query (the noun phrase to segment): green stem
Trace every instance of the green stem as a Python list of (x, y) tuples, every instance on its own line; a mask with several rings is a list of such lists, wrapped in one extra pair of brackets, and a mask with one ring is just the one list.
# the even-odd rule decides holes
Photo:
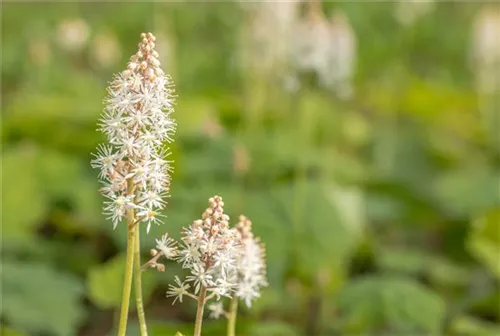
[(232, 300), (230, 305), (230, 309), (228, 319), (227, 336), (235, 336), (235, 331), (237, 312), (238, 303), (238, 299), (235, 295)]
[[(120, 318), (118, 336), (126, 336), (126, 332), (128, 315), (129, 305), (132, 283), (134, 251), (134, 227), (127, 225), (128, 230), (127, 237), (127, 243), (126, 264), (122, 297)], [(135, 210), (131, 209), (127, 211), (127, 224), (134, 224), (134, 211)]]
[(200, 336), (201, 334), (201, 330), (203, 318), (203, 314), (205, 301), (206, 293), (206, 288), (202, 286), (201, 292), (198, 298), (197, 312), (196, 317), (195, 325), (194, 336)]
[(142, 274), (140, 256), (140, 234), (139, 225), (134, 225), (135, 235), (135, 240), (134, 263), (134, 275), (135, 291), (137, 311), (139, 321), (140, 331), (140, 336), (147, 336), (147, 327), (143, 302), (142, 287)]

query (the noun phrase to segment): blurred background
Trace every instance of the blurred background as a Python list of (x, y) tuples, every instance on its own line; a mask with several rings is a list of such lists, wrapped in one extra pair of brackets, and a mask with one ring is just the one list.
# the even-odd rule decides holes
[[(242, 212), (252, 219), (255, 231), (266, 245), (269, 285), (251, 310), (241, 309), (237, 334), (251, 336), (340, 335), (500, 335), (500, 93), (500, 6), (493, 3), (436, 1), (379, 2), (281, 2), (61, 3), (2, 3), (2, 264), (1, 335), (112, 336), (121, 297), (126, 232), (122, 225), (114, 231), (102, 214), (96, 171), (90, 168), (91, 153), (104, 138), (96, 129), (107, 84), (114, 73), (124, 70), (129, 57), (136, 52), (140, 32), (153, 31), (164, 70), (174, 77), (178, 99), (175, 115), (179, 129), (171, 149), (175, 169), (165, 223), (140, 236), (145, 260), (158, 237), (167, 231), (178, 238), (180, 229), (200, 217), (210, 196), (220, 194), (233, 221)], [(144, 281), (150, 335), (172, 335), (178, 330), (190, 335), (196, 310), (192, 302), (174, 305), (165, 296), (166, 287), (182, 269), (170, 262), (165, 273), (146, 271)], [(224, 335), (225, 322), (205, 320), (204, 335)], [(133, 311), (129, 335), (138, 335)]]

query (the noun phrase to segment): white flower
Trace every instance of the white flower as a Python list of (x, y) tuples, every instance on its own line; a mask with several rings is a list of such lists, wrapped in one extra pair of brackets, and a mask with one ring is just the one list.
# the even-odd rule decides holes
[[(182, 243), (177, 254), (171, 257), (181, 264), (183, 268), (189, 269), (192, 274), (186, 277), (186, 283), (192, 283), (195, 295), (202, 290), (210, 293), (207, 297), (211, 298), (215, 296), (218, 300), (223, 296), (230, 297), (236, 285), (234, 274), (236, 273), (237, 258), (239, 254), (236, 239), (236, 231), (228, 226), (229, 217), (223, 213), (223, 207), (224, 203), (220, 197), (216, 196), (209, 199), (209, 206), (203, 214), (201, 219), (194, 221), (189, 228), (183, 229), (182, 236)], [(161, 250), (160, 245), (156, 246)]]
[(146, 208), (141, 211), (137, 213), (137, 217), (142, 219), (140, 220), (146, 222), (147, 222), (147, 226), (146, 230), (148, 234), (152, 223), (159, 225), (164, 222), (160, 219), (159, 218), (160, 214), (157, 212), (148, 208)]
[(214, 285), (214, 288), (208, 289), (215, 294), (217, 300), (220, 300), (221, 296), (225, 296), (231, 298), (231, 293), (236, 285), (235, 283), (229, 282), (224, 278), (219, 278)]
[[(315, 6), (310, 8), (307, 17), (295, 27), (295, 33), (291, 45), (291, 60), (295, 68), (299, 72), (312, 72), (316, 74), (320, 85), (328, 89), (333, 89), (340, 98), (349, 98), (353, 93), (352, 82), (352, 78), (354, 74), (356, 55), (356, 37), (345, 14), (339, 11), (335, 12), (329, 21), (325, 19), (321, 7)], [(298, 87), (300, 83), (287, 84), (292, 87)]]
[(175, 276), (175, 281), (177, 285), (178, 286), (169, 285), (169, 289), (167, 292), (166, 296), (169, 297), (175, 297), (174, 302), (173, 300), (172, 306), (177, 300), (178, 298), (181, 303), (182, 303), (184, 293), (185, 294), (189, 292), (187, 291), (190, 287), (190, 285), (180, 281), (179, 277)]
[(179, 262), (182, 262), (182, 267), (184, 268), (188, 268), (192, 267), (193, 264), (198, 264), (200, 261), (201, 255), (197, 242), (191, 242), (189, 243), (185, 243), (183, 247), (184, 248), (180, 250), (179, 254), (180, 258), (179, 257)]
[(202, 286), (207, 287), (212, 285), (213, 283), (212, 279), (212, 275), (207, 273), (206, 268), (201, 265), (197, 264), (193, 264), (191, 268), (191, 273), (193, 274), (189, 276), (185, 279), (189, 282), (194, 282), (195, 292), (196, 293), (198, 293), (201, 287)]
[(236, 227), (239, 234), (241, 249), (238, 259), (237, 274), (236, 276), (237, 280), (236, 293), (235, 295), (245, 301), (245, 303), (249, 308), (254, 299), (260, 297), (260, 288), (267, 286), (266, 274), (265, 255), (264, 247), (260, 244), (259, 240), (254, 237), (251, 231), (252, 222), (244, 216), (240, 216), (239, 222)]
[(222, 302), (218, 302), (208, 305), (208, 308), (210, 312), (210, 317), (215, 319), (219, 319), (221, 315), (222, 316), (226, 314), (226, 313), (224, 310)]
[(104, 185), (101, 191), (110, 201), (105, 202), (104, 212), (113, 220), (114, 228), (125, 216), (127, 210), (134, 210), (135, 219), (146, 223), (148, 233), (152, 223), (161, 224), (159, 211), (164, 208), (170, 185), (170, 162), (165, 159), (169, 152), (162, 147), (164, 142), (171, 142), (175, 127), (175, 123), (172, 118), (174, 100), (171, 80), (160, 68), (159, 56), (155, 49), (155, 37), (150, 33), (142, 34), (138, 53), (131, 57), (126, 70), (115, 76), (108, 89), (108, 96), (105, 100), (106, 107), (99, 123), (99, 128), (107, 137), (108, 144), (100, 145), (91, 163), (92, 167), (100, 169), (99, 177)]
[(168, 234), (166, 234), (161, 237), (161, 239), (156, 239), (156, 244), (157, 242), (156, 248), (167, 258), (173, 258), (176, 254), (176, 250), (175, 241), (171, 238), (168, 237)]
[(117, 157), (117, 153), (113, 153), (113, 147), (106, 145), (99, 145), (97, 149), (97, 154), (94, 154), (95, 158), (91, 162), (91, 166), (94, 168), (98, 168), (102, 170), (99, 174), (99, 178), (105, 178), (109, 173), (113, 171), (116, 161)]
[(236, 296), (244, 300), (245, 304), (249, 307), (251, 307), (252, 300), (261, 296), (256, 286), (252, 285), (250, 282), (246, 282), (242, 281), (239, 285), (236, 292)]
[(119, 223), (126, 214), (127, 209), (133, 209), (135, 206), (132, 201), (133, 197), (132, 195), (126, 196), (119, 195), (121, 196), (109, 195), (111, 196), (107, 196), (112, 200), (104, 202), (105, 205), (104, 210), (104, 214), (108, 215), (107, 219), (112, 219), (114, 229), (118, 223)]

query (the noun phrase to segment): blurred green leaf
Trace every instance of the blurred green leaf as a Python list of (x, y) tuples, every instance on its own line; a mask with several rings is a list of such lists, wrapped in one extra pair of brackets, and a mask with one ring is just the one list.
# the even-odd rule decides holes
[(409, 274), (414, 275), (424, 271), (429, 264), (429, 256), (420, 250), (413, 250), (391, 249), (384, 248), (376, 253), (377, 260), (380, 266), (384, 269), (408, 273)]
[(438, 199), (443, 205), (445, 209), (452, 212), (453, 214), (464, 215), (472, 213), (478, 213), (494, 206), (500, 205), (499, 183), (500, 175), (499, 171), (493, 171), (483, 166), (478, 166), (471, 168), (465, 168), (448, 171), (438, 176), (435, 183), (435, 189)]
[(33, 235), (36, 228), (39, 227), (48, 207), (48, 200), (44, 194), (40, 189), (41, 182), (37, 178), (37, 157), (38, 153), (35, 147), (27, 145), (4, 151), (2, 161), (2, 201), (2, 243), (5, 243), (4, 247), (15, 246), (19, 248), (21, 243), (27, 244)]
[(463, 315), (465, 316), (459, 316), (454, 318), (450, 326), (450, 330), (452, 335), (471, 336), (475, 335), (488, 336), (495, 336), (500, 334), (500, 324), (496, 323), (487, 322), (471, 316)]
[[(103, 264), (97, 265), (88, 271), (87, 286), (91, 301), (99, 307), (103, 309), (109, 309), (119, 307), (121, 303), (123, 284), (123, 279), (125, 272), (125, 264), (126, 259), (125, 255), (119, 255)], [(143, 300), (146, 305), (157, 282), (155, 271), (143, 272), (142, 278)], [(135, 306), (134, 294), (134, 290), (132, 290), (131, 301), (131, 307)]]
[[(352, 216), (352, 212), (337, 198), (342, 195), (339, 186), (317, 182), (308, 182), (299, 189), (283, 189), (284, 193), (280, 195), (280, 200), (287, 200), (293, 194), (300, 193), (299, 204), (291, 200), (284, 206), (287, 210), (289, 220), (295, 227), (295, 242), (294, 247), (297, 253), (296, 265), (301, 275), (308, 278), (315, 277), (318, 271), (326, 272), (327, 276), (340, 277), (355, 247), (360, 234), (362, 224), (361, 219)], [(363, 204), (359, 202), (351, 204), (358, 212), (363, 211)], [(298, 207), (302, 210), (297, 212)]]
[(471, 271), (451, 261), (436, 255), (431, 254), (419, 249), (386, 248), (382, 248), (376, 252), (377, 263), (381, 268), (385, 270), (405, 273), (414, 276), (425, 275), (429, 277), (431, 281), (448, 286), (456, 284), (461, 285), (467, 284), (471, 279)]
[(351, 282), (341, 289), (337, 301), (339, 307), (345, 319), (343, 328), (345, 333), (375, 332), (414, 333), (423, 333), (438, 334), (442, 326), (445, 310), (445, 304), (437, 294), (408, 278), (381, 276), (367, 276)]
[(277, 321), (267, 321), (265, 322), (260, 322), (253, 325), (250, 331), (250, 336), (292, 336), (299, 335), (298, 330), (293, 326), (285, 322)]
[(23, 332), (4, 326), (3, 325), (0, 329), (0, 335), (3, 336), (27, 336), (27, 334)]
[(500, 278), (500, 209), (496, 209), (485, 213), (485, 214), (474, 219), (472, 223), (471, 230), (467, 243), (470, 252), (492, 272), (497, 278)]
[(2, 266), (2, 291), (3, 317), (14, 327), (32, 334), (41, 332), (46, 334), (64, 336), (76, 334), (77, 329), (82, 323), (86, 313), (80, 303), (84, 292), (84, 288), (80, 281), (72, 276), (59, 272), (41, 264), (24, 263), (9, 261), (3, 261)]

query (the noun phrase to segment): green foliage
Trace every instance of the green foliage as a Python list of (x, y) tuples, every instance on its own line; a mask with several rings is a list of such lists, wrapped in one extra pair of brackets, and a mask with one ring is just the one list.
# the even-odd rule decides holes
[(81, 301), (84, 289), (80, 281), (73, 276), (59, 272), (42, 264), (21, 263), (4, 260), (2, 266), (2, 296), (3, 315), (14, 328), (25, 331), (31, 334), (41, 332), (53, 335), (59, 335), (64, 336), (73, 334), (85, 319), (85, 313)]
[(401, 333), (415, 333), (438, 334), (441, 329), (445, 312), (445, 304), (437, 294), (412, 280), (407, 278), (384, 276), (369, 276), (352, 281), (341, 289), (338, 299), (338, 305), (345, 318), (343, 326), (344, 332), (349, 333), (367, 332), (372, 333), (378, 332)]
[(253, 326), (250, 331), (250, 336), (294, 336), (299, 335), (296, 329), (291, 325), (287, 323), (283, 322), (260, 322)]
[[(120, 307), (122, 296), (123, 279), (125, 270), (125, 261), (126, 257), (122, 254), (115, 257), (102, 264), (94, 266), (89, 272), (87, 281), (88, 295), (92, 302), (102, 309), (110, 309)], [(143, 299), (146, 304), (151, 295), (157, 281), (153, 270), (143, 273)], [(131, 301), (132, 308), (135, 303), (134, 297), (132, 292)]]
[[(41, 221), (47, 210), (47, 201), (38, 187), (40, 182), (36, 176), (34, 152), (30, 148), (23, 148), (16, 150), (5, 151), (2, 160), (2, 174), (11, 178), (2, 178), (2, 192), (10, 197), (2, 197), (2, 220), (3, 224), (2, 229), (2, 239), (8, 244), (14, 246), (18, 244), (27, 244), (33, 236), (33, 232), (39, 226)], [(26, 200), (29, 200), (29, 211), (26, 209), (28, 205)]]
[(470, 316), (460, 316), (455, 318), (450, 327), (452, 335), (471, 335), (494, 336), (500, 334), (500, 328), (497, 324), (486, 322)]
[(500, 209), (490, 211), (474, 220), (472, 224), (471, 233), (468, 240), (468, 246), (472, 254), (487, 267), (498, 278), (500, 278)]
[(457, 285), (465, 285), (471, 281), (472, 273), (468, 268), (458, 265), (447, 259), (416, 249), (382, 249), (376, 254), (378, 264), (382, 269), (393, 272), (398, 272), (414, 276), (426, 276), (435, 284), (440, 284), (448, 286)]

